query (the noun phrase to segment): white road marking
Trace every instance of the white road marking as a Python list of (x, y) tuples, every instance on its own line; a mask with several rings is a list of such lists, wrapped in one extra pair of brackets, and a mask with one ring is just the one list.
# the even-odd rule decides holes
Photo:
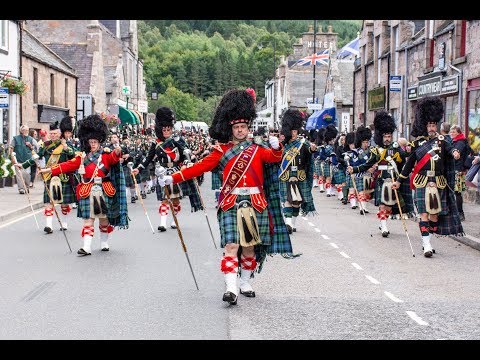
[(323, 239), (327, 240), (331, 239), (326, 235), (323, 234), (321, 235)]
[(315, 226), (315, 224), (311, 222), (308, 222), (309, 225), (313, 227)]
[(406, 311), (406, 312), (410, 317), (411, 318), (419, 324), (420, 325), (426, 326), (430, 325), (421, 318), (413, 311)]
[(384, 291), (385, 295), (391, 299), (392, 301), (397, 302), (402, 302), (404, 301), (396, 297), (391, 293), (387, 291)]
[(344, 257), (346, 258), (350, 258), (351, 257), (344, 252), (342, 251), (338, 252)]
[(353, 266), (358, 270), (364, 270), (356, 263), (352, 263)]
[(313, 229), (317, 232), (321, 232), (321, 230), (317, 228)]
[(373, 283), (374, 284), (380, 284), (380, 282), (374, 278), (368, 275), (365, 275), (367, 279)]
[[(33, 213), (31, 212), (14, 220), (8, 222), (4, 224), (0, 225), (0, 228), (6, 227), (13, 224), (17, 222), (25, 219), (31, 216), (33, 216)], [(44, 211), (44, 209), (42, 208), (40, 209), (35, 211), (35, 214), (37, 214)], [(38, 221), (38, 218), (37, 219)], [(36, 225), (35, 226), (36, 228)]]
[(330, 243), (331, 246), (337, 249), (338, 249), (338, 246), (334, 243)]

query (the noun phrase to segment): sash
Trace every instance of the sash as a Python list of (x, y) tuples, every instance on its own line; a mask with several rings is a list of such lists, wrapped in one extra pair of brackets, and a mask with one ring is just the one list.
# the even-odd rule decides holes
[(288, 167), (300, 152), (301, 149), (305, 141), (304, 139), (303, 139), (296, 144), (289, 148), (294, 148), (293, 152), (295, 153), (288, 160), (288, 156), (290, 153), (290, 149), (285, 149), (285, 154), (280, 165), (279, 172), (279, 178), (280, 178), (282, 174), (286, 171)]
[(234, 164), (225, 178), (219, 198), (219, 207), (221, 207), (224, 200), (233, 190), (237, 185), (240, 181), (245, 173), (248, 169), (258, 149), (258, 145), (252, 144), (242, 151), (238, 156)]
[[(435, 154), (434, 150), (432, 149), (428, 151), (423, 155), (423, 157), (417, 163), (414, 168), (410, 178), (410, 186), (411, 190), (415, 190), (415, 187), (413, 183), (416, 175)], [(420, 153), (424, 151), (431, 145), (431, 141), (428, 141), (420, 147), (416, 152), (420, 152)]]
[[(52, 167), (52, 166), (57, 164), (60, 159), (61, 154), (63, 150), (63, 146), (61, 143), (54, 149), (53, 149), (46, 163), (45, 167)], [(42, 174), (45, 181), (46, 181), (50, 180), (51, 176), (51, 172), (46, 174)], [(46, 148), (48, 149), (53, 147), (56, 146), (52, 143)]]

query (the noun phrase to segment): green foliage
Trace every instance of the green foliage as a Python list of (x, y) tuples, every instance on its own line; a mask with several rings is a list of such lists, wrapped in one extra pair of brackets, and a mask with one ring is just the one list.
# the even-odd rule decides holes
[[(138, 21), (139, 39), (139, 54), (144, 63), (144, 74), (148, 93), (155, 92), (159, 93), (159, 100), (149, 102), (150, 110), (154, 112), (158, 106), (171, 106), (176, 110), (178, 120), (204, 121), (210, 123), (213, 114), (215, 101), (210, 100), (220, 97), (229, 89), (251, 87), (255, 89), (258, 98), (264, 97), (264, 83), (273, 77), (275, 66), (279, 64), (280, 56), (287, 56), (292, 53), (294, 44), (302, 34), (308, 30), (309, 25), (313, 25), (313, 20), (217, 20), (152, 20)], [(318, 20), (317, 24), (320, 30), (327, 31), (327, 26), (331, 24), (338, 35), (338, 49), (355, 37), (361, 26), (361, 20)]]

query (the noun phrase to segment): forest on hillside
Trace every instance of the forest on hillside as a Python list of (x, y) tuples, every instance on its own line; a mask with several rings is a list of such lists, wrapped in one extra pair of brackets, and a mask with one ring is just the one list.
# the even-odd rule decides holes
[[(154, 92), (158, 94), (158, 100), (149, 99), (149, 111), (154, 112), (160, 106), (168, 106), (174, 109), (178, 120), (203, 121), (210, 123), (217, 103), (227, 89), (252, 87), (256, 90), (258, 100), (264, 97), (264, 83), (273, 77), (275, 67), (281, 56), (288, 56), (293, 50), (292, 45), (297, 42), (302, 33), (308, 30), (309, 25), (313, 25), (313, 20), (145, 20), (138, 20), (139, 54), (144, 63), (144, 76), (147, 86), (148, 95)], [(318, 31), (327, 31), (327, 26), (332, 24), (334, 32), (338, 32), (338, 48), (355, 38), (361, 26), (361, 21), (349, 20), (317, 20)]]

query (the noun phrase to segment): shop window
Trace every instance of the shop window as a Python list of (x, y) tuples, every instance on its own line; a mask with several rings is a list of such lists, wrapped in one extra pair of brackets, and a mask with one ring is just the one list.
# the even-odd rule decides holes
[(444, 120), (448, 123), (452, 125), (458, 125), (462, 128), (462, 124), (459, 123), (458, 118), (458, 96), (450, 96), (445, 98), (445, 113)]
[(475, 90), (470, 90), (468, 93), (468, 139), (471, 146), (474, 152), (478, 153), (480, 150), (480, 88)]

